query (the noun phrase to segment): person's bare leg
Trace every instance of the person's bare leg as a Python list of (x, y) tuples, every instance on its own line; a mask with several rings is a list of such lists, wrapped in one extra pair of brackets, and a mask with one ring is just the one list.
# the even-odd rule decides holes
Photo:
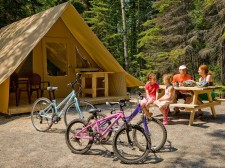
[(154, 114), (151, 112), (149, 112), (150, 105), (153, 104), (154, 100), (150, 100), (150, 102), (149, 100), (145, 106), (146, 110), (145, 108), (145, 114), (149, 117), (150, 117)]
[(151, 104), (155, 103), (154, 102), (154, 100), (151, 100), (147, 102), (146, 105), (147, 109), (149, 109)]
[(191, 96), (187, 96), (185, 101), (184, 104), (189, 104), (193, 101), (193, 97)]
[(142, 110), (147, 117), (150, 117), (154, 114), (150, 112), (149, 113), (149, 108), (145, 106), (147, 106), (147, 104), (142, 106), (141, 105)]
[(164, 119), (166, 118), (165, 109), (161, 107), (160, 109), (159, 107), (159, 109), (162, 114)]

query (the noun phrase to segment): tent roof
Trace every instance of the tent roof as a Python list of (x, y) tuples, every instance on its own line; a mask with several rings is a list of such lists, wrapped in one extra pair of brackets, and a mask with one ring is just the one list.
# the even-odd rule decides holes
[(56, 21), (61, 17), (63, 21), (72, 34), (92, 58), (103, 70), (111, 72), (125, 72), (126, 78), (126, 83), (128, 87), (134, 87), (144, 85), (143, 83), (125, 71), (101, 42), (84, 21), (80, 15), (73, 6), (72, 4), (67, 2), (39, 13), (32, 16), (13, 23), (0, 29), (0, 65), (0, 84), (6, 80), (15, 70), (28, 55), (38, 43), (51, 28)]

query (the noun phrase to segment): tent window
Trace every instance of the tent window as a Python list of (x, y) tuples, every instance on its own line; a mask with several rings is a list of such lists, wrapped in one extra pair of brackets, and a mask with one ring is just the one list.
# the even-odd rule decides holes
[(68, 71), (67, 70), (68, 65), (67, 58), (67, 51), (66, 44), (58, 42), (47, 42), (46, 45), (47, 64), (47, 72), (49, 76), (66, 76)]

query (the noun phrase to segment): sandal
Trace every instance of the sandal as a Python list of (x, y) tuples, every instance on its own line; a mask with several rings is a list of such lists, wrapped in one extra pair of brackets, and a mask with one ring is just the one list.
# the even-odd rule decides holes
[(144, 107), (142, 109), (145, 115), (150, 118), (151, 116), (152, 118), (153, 113), (149, 112), (150, 111), (146, 109), (148, 108)]
[(154, 113), (147, 112), (149, 113), (145, 113), (148, 118), (151, 118), (153, 114)]

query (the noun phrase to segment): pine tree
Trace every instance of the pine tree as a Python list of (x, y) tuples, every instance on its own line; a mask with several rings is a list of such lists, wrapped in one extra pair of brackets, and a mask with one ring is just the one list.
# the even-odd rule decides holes
[(121, 50), (123, 47), (121, 32), (122, 30), (121, 16), (120, 1), (115, 1), (111, 2), (110, 0), (92, 0), (94, 1), (90, 1), (90, 11), (85, 11), (84, 13), (84, 17), (86, 21), (94, 32), (103, 43), (106, 47), (119, 62), (123, 67), (124, 65), (123, 50)]
[[(90, 2), (90, 6), (91, 4), (90, 10), (85, 12), (85, 19), (89, 25), (99, 38), (123, 67), (125, 67), (123, 46), (122, 37), (123, 32), (122, 31), (122, 19), (120, 1), (113, 1), (95, 0)], [(141, 26), (148, 18), (152, 17), (152, 10), (151, 6), (153, 1), (145, 0), (125, 0), (125, 7), (127, 35), (128, 49), (129, 72), (136, 76), (139, 76), (139, 70), (145, 67), (143, 59), (136, 54), (140, 51), (137, 47), (138, 38), (138, 34), (143, 30)]]
[(189, 4), (189, 0), (173, 0), (169, 1), (165, 0), (160, 0), (162, 1), (157, 1), (153, 4), (153, 8), (159, 13), (155, 17), (145, 22), (143, 26), (147, 28), (141, 34), (140, 32), (141, 37), (138, 45), (142, 51), (138, 54), (142, 57), (145, 58), (150, 68), (148, 69), (157, 70), (160, 75), (170, 72), (176, 72), (178, 64), (188, 64), (187, 59), (185, 54), (187, 49), (188, 44), (186, 42), (188, 37), (187, 36), (188, 32), (192, 29), (192, 25), (190, 20), (188, 16)]
[(225, 86), (225, 50), (224, 52), (225, 44), (225, 24), (224, 26), (225, 18), (225, 1), (223, 0), (204, 0), (204, 5), (201, 9), (203, 14), (204, 19), (204, 23), (207, 24), (207, 30), (206, 28), (203, 34), (203, 37), (205, 41), (205, 45), (203, 49), (200, 51), (200, 55), (202, 59), (202, 62), (211, 65), (209, 69), (213, 70), (213, 74), (215, 78), (217, 81), (221, 81)]

